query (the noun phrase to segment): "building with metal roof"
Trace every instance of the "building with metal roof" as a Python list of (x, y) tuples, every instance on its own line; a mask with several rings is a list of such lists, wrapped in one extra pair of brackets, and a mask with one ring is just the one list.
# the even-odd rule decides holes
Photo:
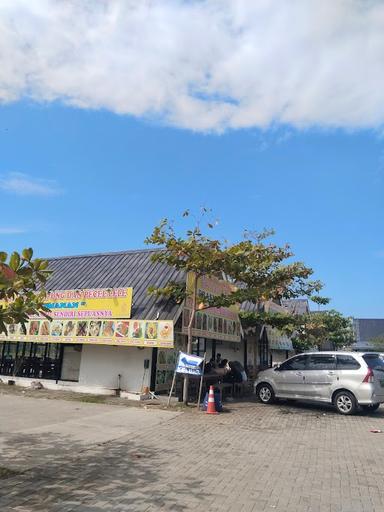
[(180, 316), (181, 307), (172, 300), (158, 298), (148, 293), (149, 286), (164, 287), (171, 281), (185, 281), (185, 273), (161, 263), (155, 263), (151, 262), (151, 256), (160, 251), (147, 249), (117, 252), (53, 258), (49, 259), (49, 269), (53, 272), (45, 287), (49, 290), (88, 289), (133, 287), (132, 311), (131, 316), (136, 319), (149, 319), (156, 320), (160, 319), (175, 320)]
[(309, 313), (310, 309), (309, 307), (309, 303), (307, 299), (284, 299), (281, 301), (281, 305), (287, 309), (291, 314), (298, 315), (302, 315), (308, 313)]
[[(6, 335), (0, 335), (0, 377), (10, 377), (23, 383), (38, 379), (44, 386), (99, 393), (115, 393), (118, 389), (140, 394), (145, 388), (158, 392), (168, 390), (171, 383), (178, 351), (185, 348), (189, 309), (188, 299), (180, 305), (171, 299), (148, 294), (149, 287), (165, 287), (170, 281), (189, 284), (186, 273), (164, 264), (153, 262), (151, 257), (160, 251), (149, 249), (48, 258), (49, 269), (53, 272), (46, 284), (48, 306), (52, 320), (41, 317), (29, 319), (26, 333), (18, 325), (10, 326)], [(212, 309), (197, 313), (193, 331), (193, 353), (200, 355), (206, 353), (208, 360), (219, 352), (223, 359), (243, 361), (240, 321), (237, 313), (228, 308)], [(202, 278), (199, 282), (199, 291), (203, 293), (223, 293), (228, 283), (212, 278)]]

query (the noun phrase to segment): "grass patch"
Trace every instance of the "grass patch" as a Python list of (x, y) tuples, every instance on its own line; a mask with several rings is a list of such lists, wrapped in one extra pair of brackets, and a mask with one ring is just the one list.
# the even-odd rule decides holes
[(72, 399), (80, 402), (93, 403), (106, 403), (108, 397), (107, 396), (99, 395), (79, 395), (81, 396), (72, 397)]

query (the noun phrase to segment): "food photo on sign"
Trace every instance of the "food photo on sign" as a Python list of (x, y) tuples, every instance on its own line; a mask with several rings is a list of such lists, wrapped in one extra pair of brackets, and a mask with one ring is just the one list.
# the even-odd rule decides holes
[(143, 337), (143, 332), (142, 325), (140, 321), (133, 321), (131, 335), (132, 338), (139, 339)]
[(113, 321), (106, 321), (104, 322), (103, 331), (103, 336), (106, 337), (112, 337), (114, 336), (115, 328), (115, 322)]

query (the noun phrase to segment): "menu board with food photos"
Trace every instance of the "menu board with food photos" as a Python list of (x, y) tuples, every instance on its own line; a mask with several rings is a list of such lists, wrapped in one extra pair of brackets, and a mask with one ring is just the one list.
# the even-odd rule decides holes
[(136, 346), (146, 346), (166, 348), (173, 348), (174, 344), (173, 321), (165, 320), (155, 321), (151, 320), (113, 319), (104, 320), (98, 319), (88, 319), (84, 320), (76, 319), (71, 320), (56, 319), (49, 320), (40, 318), (30, 320), (26, 325), (25, 333), (20, 324), (8, 325), (8, 334), (0, 334), (0, 340), (11, 341), (22, 341), (44, 343), (73, 343), (111, 345)]

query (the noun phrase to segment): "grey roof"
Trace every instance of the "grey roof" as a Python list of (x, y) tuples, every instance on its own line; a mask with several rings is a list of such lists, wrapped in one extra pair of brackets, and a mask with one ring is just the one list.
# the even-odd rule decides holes
[(94, 288), (133, 287), (132, 313), (131, 317), (137, 319), (161, 319), (176, 320), (181, 312), (181, 306), (170, 299), (161, 299), (151, 296), (147, 292), (149, 286), (164, 286), (170, 281), (185, 281), (185, 275), (183, 271), (178, 271), (168, 265), (151, 262), (151, 256), (159, 250), (134, 250), (130, 251), (52, 258), (48, 258), (49, 268), (53, 272), (46, 285), (46, 290), (85, 289)]
[(355, 319), (353, 320), (356, 336), (357, 345), (369, 345), (375, 338), (382, 337), (384, 338), (384, 319)]
[[(241, 304), (240, 309), (241, 311), (246, 312), (255, 313), (260, 312), (264, 312), (266, 309), (267, 304), (269, 304), (271, 309), (272, 309), (274, 305), (276, 305), (278, 310), (281, 306), (286, 308), (285, 304), (282, 303), (285, 302), (289, 302), (287, 301), (281, 301), (281, 305), (276, 301), (268, 301), (260, 302), (256, 304), (250, 301), (246, 301)], [(290, 309), (288, 311), (292, 312)]]
[(300, 315), (304, 314), (309, 312), (309, 304), (307, 299), (286, 299), (281, 301), (283, 307), (284, 307), (288, 309), (290, 313)]
[(240, 307), (240, 310), (247, 313), (255, 313), (259, 312), (263, 309), (261, 305), (260, 304), (256, 304), (252, 302), (248, 301), (246, 301), (242, 303)]

